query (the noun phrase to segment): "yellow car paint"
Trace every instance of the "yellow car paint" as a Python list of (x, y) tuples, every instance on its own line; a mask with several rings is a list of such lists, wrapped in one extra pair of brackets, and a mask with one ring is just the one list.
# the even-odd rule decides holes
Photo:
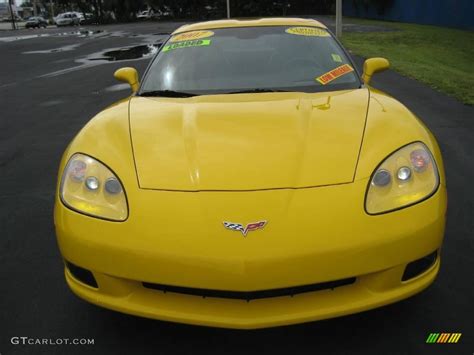
[(386, 70), (390, 67), (389, 61), (387, 59), (383, 58), (369, 58), (364, 62), (362, 79), (365, 84), (369, 86), (373, 74)]
[[(98, 289), (83, 284), (65, 268), (66, 280), (73, 292), (90, 302), (122, 312), (152, 318), (202, 325), (248, 329), (283, 325), (334, 317), (378, 307), (411, 296), (428, 286), (435, 278), (440, 266), (440, 258), (422, 274), (407, 281), (400, 281), (406, 265), (441, 248), (444, 233), (447, 198), (442, 158), (436, 141), (427, 128), (399, 102), (380, 91), (366, 87), (353, 90), (310, 94), (286, 93), (211, 95), (188, 98), (144, 98), (132, 96), (104, 110), (86, 125), (67, 148), (60, 164), (58, 182), (70, 157), (76, 153), (84, 153), (106, 163), (121, 180), (127, 196), (129, 215), (125, 222), (112, 222), (75, 212), (62, 204), (57, 190), (54, 217), (59, 248), (65, 260), (93, 272)], [(439, 169), (440, 186), (431, 197), (415, 205), (392, 212), (373, 216), (364, 211), (364, 200), (373, 170), (390, 154), (406, 144), (420, 141), (429, 148)], [(271, 290), (343, 279), (356, 276), (354, 284), (327, 290), (249, 301), (193, 296), (144, 288), (141, 282), (214, 290), (245, 291)], [(246, 235), (223, 228), (223, 220), (245, 224), (267, 220), (265, 227)], [(183, 26), (177, 32), (243, 25), (242, 21), (233, 20)], [(285, 24), (294, 26), (316, 26), (312, 20), (277, 19), (249, 21), (258, 25)], [(240, 166), (231, 167), (228, 158), (237, 160)]]
[[(131, 137), (140, 187), (150, 189), (197, 191), (208, 190), (252, 190), (266, 188), (287, 188), (317, 186), (353, 182), (354, 175), (364, 129), (369, 95), (368, 89), (325, 93), (306, 94), (298, 93), (270, 93), (258, 95), (239, 94), (227, 95), (205, 95), (188, 99), (133, 97), (130, 102), (130, 121)], [(326, 102), (331, 95), (331, 108), (322, 111), (317, 107)], [(219, 154), (214, 154), (217, 147)]]
[(126, 67), (118, 69), (114, 74), (114, 77), (118, 80), (129, 84), (131, 88), (133, 93), (137, 92), (139, 85), (138, 73), (135, 68), (127, 67)]
[(400, 284), (399, 280), (403, 271), (404, 265), (360, 277), (359, 282), (350, 288), (346, 288), (302, 294), (292, 297), (271, 298), (264, 300), (242, 301), (238, 300), (214, 299), (159, 292), (145, 289), (139, 283), (102, 274), (96, 274), (99, 281), (103, 286), (104, 292), (99, 293), (75, 280), (66, 268), (65, 273), (68, 285), (76, 295), (94, 304), (117, 311), (149, 318), (176, 322), (226, 328), (251, 329), (272, 327), (312, 321), (336, 317), (367, 310), (396, 302), (420, 292), (433, 282), (439, 270), (439, 260), (425, 274), (407, 283)]
[(259, 18), (261, 19), (249, 20), (241, 20), (237, 19), (225, 20), (217, 20), (184, 25), (180, 27), (173, 32), (173, 35), (184, 32), (202, 30), (210, 30), (218, 28), (248, 27), (263, 26), (286, 26), (290, 27), (297, 26), (302, 26), (317, 27), (327, 29), (327, 27), (319, 21), (311, 19), (293, 18)]

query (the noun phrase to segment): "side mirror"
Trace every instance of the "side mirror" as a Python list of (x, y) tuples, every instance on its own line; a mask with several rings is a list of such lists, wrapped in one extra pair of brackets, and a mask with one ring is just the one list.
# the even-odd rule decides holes
[(118, 80), (129, 84), (131, 88), (133, 93), (137, 92), (139, 86), (138, 73), (135, 68), (129, 67), (119, 68), (114, 74), (114, 77)]
[(388, 60), (384, 58), (369, 58), (364, 62), (362, 80), (367, 86), (370, 82), (373, 74), (379, 72), (383, 71), (389, 68), (390, 64)]

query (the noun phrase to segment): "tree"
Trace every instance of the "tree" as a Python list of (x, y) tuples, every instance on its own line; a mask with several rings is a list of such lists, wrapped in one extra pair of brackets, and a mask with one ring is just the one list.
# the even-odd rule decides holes
[(142, 9), (145, 3), (143, 0), (104, 0), (104, 8), (115, 13), (116, 16), (119, 21), (129, 21), (135, 19), (137, 12)]

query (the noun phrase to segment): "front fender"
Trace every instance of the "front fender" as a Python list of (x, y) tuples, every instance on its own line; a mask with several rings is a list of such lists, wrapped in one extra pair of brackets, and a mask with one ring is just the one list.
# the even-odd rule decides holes
[(410, 111), (402, 104), (395, 99), (384, 93), (371, 88), (367, 120), (356, 173), (355, 180), (359, 180), (369, 178), (377, 166), (389, 155), (403, 146), (416, 141), (421, 141), (429, 148), (433, 155), (439, 170), (440, 183), (446, 186), (445, 176), (441, 153), (437, 142), (435, 138), (428, 128)]
[(59, 187), (63, 171), (68, 161), (73, 154), (78, 153), (82, 153), (90, 156), (106, 164), (121, 180), (125, 189), (130, 188), (135, 188), (138, 186), (137, 182), (129, 128), (129, 99), (124, 99), (107, 108), (98, 114), (87, 123), (68, 146), (63, 154), (60, 165), (58, 175), (57, 194), (59, 194)]

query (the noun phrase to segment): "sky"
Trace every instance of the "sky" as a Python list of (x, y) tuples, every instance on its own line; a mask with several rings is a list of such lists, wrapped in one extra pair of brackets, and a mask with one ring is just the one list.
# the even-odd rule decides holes
[[(14, 2), (17, 4), (15, 5), (19, 5), (25, 1), (23, 0), (15, 0)], [(0, 3), (8, 3), (8, 0), (0, 0)]]
[[(28, 1), (26, 0), (14, 0), (14, 3), (18, 6), (22, 4), (22, 3)], [(0, 3), (8, 3), (8, 0), (0, 0)]]

